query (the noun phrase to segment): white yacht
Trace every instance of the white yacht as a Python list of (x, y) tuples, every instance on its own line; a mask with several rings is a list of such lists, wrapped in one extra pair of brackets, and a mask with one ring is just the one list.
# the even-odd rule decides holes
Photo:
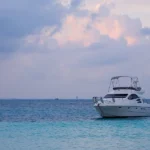
[[(93, 97), (94, 105), (94, 106), (99, 113), (101, 117), (131, 117), (138, 116), (136, 117), (145, 116), (150, 116), (150, 100), (145, 99), (141, 96), (144, 94), (144, 90), (139, 86), (139, 81), (137, 77), (123, 76), (115, 76), (117, 77), (112, 77), (111, 80), (109, 88), (108, 93), (106, 96), (102, 97)], [(121, 86), (120, 84), (120, 80), (125, 79), (129, 79), (129, 85), (125, 86)]]

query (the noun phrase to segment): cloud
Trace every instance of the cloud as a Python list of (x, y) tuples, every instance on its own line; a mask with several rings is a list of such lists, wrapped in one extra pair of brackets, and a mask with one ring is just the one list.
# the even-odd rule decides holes
[[(21, 38), (35, 32), (36, 30), (41, 28), (46, 25), (52, 26), (55, 25), (59, 27), (61, 22), (61, 19), (65, 16), (67, 9), (60, 4), (57, 3), (57, 4), (53, 1), (49, 1), (45, 0), (41, 2), (42, 1), (37, 1), (33, 0), (29, 1), (23, 1), (21, 2), (17, 0), (11, 2), (7, 0), (3, 2), (2, 1), (0, 8), (1, 13), (0, 16), (0, 30), (1, 36), (0, 34), (0, 39), (4, 38), (7, 41), (12, 41), (10, 42), (16, 41)], [(4, 52), (13, 51), (18, 48), (13, 48), (11, 44), (5, 42), (4, 45), (1, 41), (0, 48), (0, 52)], [(31, 7), (28, 6), (34, 6), (34, 9)], [(13, 44), (16, 45), (16, 43)], [(7, 47), (9, 48), (4, 48)]]
[[(150, 58), (150, 54), (149, 50), (150, 46), (150, 42), (147, 36), (149, 33), (149, 28), (143, 28), (141, 20), (132, 18), (127, 15), (115, 15), (111, 12), (114, 8), (114, 4), (109, 1), (101, 2), (92, 2), (86, 1), (88, 3), (84, 5), (85, 1), (69, 1), (66, 5), (64, 1), (57, 1), (57, 3), (46, 1), (36, 1), (35, 10), (27, 9), (27, 2), (22, 3), (17, 1), (17, 0), (4, 7), (0, 7), (3, 11), (7, 11), (5, 7), (9, 10), (15, 10), (15, 4), (19, 4), (16, 9), (17, 13), (14, 16), (14, 22), (10, 21), (10, 15), (3, 13), (0, 18), (4, 18), (4, 20), (8, 17), (8, 21), (7, 28), (3, 27), (3, 36), (0, 37), (2, 44), (0, 44), (1, 49), (0, 62), (0, 97), (47, 98), (59, 97), (64, 98), (74, 97), (78, 95), (80, 97), (91, 97), (95, 95), (104, 95), (107, 91), (108, 83), (110, 78), (115, 75), (136, 75), (143, 79), (144, 77), (143, 85), (148, 89), (148, 85), (146, 79), (149, 79), (150, 75), (148, 68)], [(35, 3), (35, 1), (30, 1), (30, 5)], [(20, 21), (21, 25), (19, 29), (19, 25), (18, 21)], [(8, 52), (12, 51), (8, 58)], [(10, 24), (13, 28), (8, 28)], [(3, 59), (7, 55), (8, 59)], [(30, 12), (31, 16), (26, 13)], [(6, 20), (3, 24), (5, 27)], [(91, 8), (89, 4), (93, 4)]]
[[(4, 42), (4, 44), (1, 40), (0, 48), (0, 52), (12, 52), (16, 50), (17, 50), (17, 43), (12, 41), (16, 41), (19, 39), (34, 33), (38, 30), (42, 29), (44, 25), (45, 26), (57, 26), (58, 30), (61, 25), (62, 21), (67, 14), (72, 12), (76, 10), (79, 5), (80, 5), (81, 1), (73, 1), (75, 0), (70, 1), (71, 8), (68, 8), (64, 6), (58, 1), (47, 1), (49, 0), (37, 1), (33, 0), (29, 1), (24, 1), (20, 2), (19, 0), (15, 0), (11, 2), (7, 0), (1, 3), (0, 10), (0, 30), (1, 36), (0, 34), (0, 39), (4, 39), (9, 42), (8, 43)], [(28, 7), (30, 6), (34, 6), (34, 10), (33, 7)], [(14, 45), (16, 46), (12, 46), (12, 44)]]
[[(103, 14), (101, 10), (100, 12), (94, 13), (94, 19), (93, 17), (93, 13), (83, 17), (83, 16), (68, 15), (64, 22), (60, 32), (56, 33), (55, 37), (60, 44), (63, 44), (69, 42), (83, 42), (83, 45), (88, 46), (93, 43), (98, 41), (100, 36), (104, 35), (108, 36), (113, 39), (118, 40), (116, 39), (124, 38), (126, 41), (128, 45), (132, 45), (138, 43), (141, 36), (141, 32), (142, 26), (140, 19), (132, 19), (126, 15), (108, 15), (103, 16)], [(103, 4), (101, 7), (104, 8)], [(105, 11), (104, 9), (104, 13), (105, 15)]]
[(69, 42), (81, 43), (82, 44), (86, 46), (87, 46), (96, 40), (96, 34), (92, 28), (88, 27), (89, 24), (89, 27), (91, 22), (90, 18), (86, 17), (76, 17), (72, 15), (68, 15), (64, 23), (63, 24), (61, 31), (57, 33), (53, 36), (58, 42), (61, 45), (63, 45)]

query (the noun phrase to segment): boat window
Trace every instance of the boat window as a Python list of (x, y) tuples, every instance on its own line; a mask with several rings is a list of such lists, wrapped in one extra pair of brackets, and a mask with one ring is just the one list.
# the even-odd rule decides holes
[(150, 104), (150, 100), (147, 100), (147, 103)]
[(150, 104), (150, 100), (148, 99), (143, 99), (143, 103), (145, 103)]
[(139, 98), (136, 94), (132, 94), (127, 98), (130, 100)]
[(103, 98), (126, 98), (128, 94), (108, 94)]

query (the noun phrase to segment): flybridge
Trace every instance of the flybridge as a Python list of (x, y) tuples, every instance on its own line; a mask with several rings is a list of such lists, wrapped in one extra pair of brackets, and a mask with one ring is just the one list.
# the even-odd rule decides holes
[[(139, 85), (139, 81), (137, 77), (125, 76), (114, 76), (116, 77), (112, 77), (111, 80), (108, 91), (110, 91), (110, 89), (117, 90), (130, 90), (141, 91), (141, 87)], [(120, 78), (128, 78), (130, 82), (131, 83), (127, 86), (120, 86)]]

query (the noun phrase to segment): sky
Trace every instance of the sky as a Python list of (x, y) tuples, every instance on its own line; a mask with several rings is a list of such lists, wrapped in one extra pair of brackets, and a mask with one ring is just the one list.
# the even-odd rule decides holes
[(107, 92), (110, 80), (112, 76), (123, 75), (138, 76), (140, 81), (140, 85), (146, 90), (145, 97), (150, 98), (150, 18), (150, 0), (41, 0), (12, 0), (14, 1), (6, 0), (4, 1), (0, 0), (1, 3), (0, 8), (0, 98), (74, 98), (77, 96), (80, 98), (91, 98), (94, 96), (104, 96)]

